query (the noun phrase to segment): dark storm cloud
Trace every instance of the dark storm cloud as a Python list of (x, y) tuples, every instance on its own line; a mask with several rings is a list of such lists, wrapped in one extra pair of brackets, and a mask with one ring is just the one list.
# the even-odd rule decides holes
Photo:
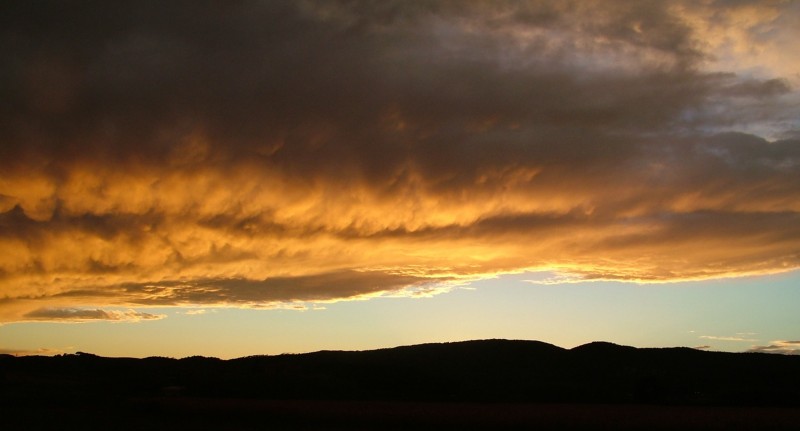
[[(376, 175), (384, 167), (420, 154), (400, 141), (409, 141), (408, 136), (392, 137), (379, 127), (381, 116), (395, 113), (404, 117), (410, 133), (432, 135), (415, 146), (434, 146), (432, 169), (459, 169), (486, 156), (508, 162), (508, 158), (470, 142), (463, 143), (466, 126), (488, 122), (551, 126), (641, 127), (664, 122), (708, 91), (702, 80), (677, 65), (672, 74), (657, 70), (637, 76), (585, 73), (561, 59), (575, 42), (570, 40), (542, 56), (538, 49), (548, 35), (539, 36), (532, 47), (514, 47), (515, 36), (500, 31), (507, 25), (530, 25), (523, 11), (513, 11), (512, 4), (476, 3), (459, 13), (457, 6), (442, 4), (382, 7), (369, 4), (324, 4), (303, 7), (281, 2), (175, 3), (162, 7), (140, 2), (113, 5), (86, 2), (11, 6), (8, 12), (4, 41), (12, 60), (5, 67), (10, 132), (8, 149), (19, 155), (35, 148), (60, 161), (90, 158), (119, 162), (132, 156), (156, 163), (169, 156), (180, 136), (201, 125), (216, 144), (205, 154), (195, 154), (195, 161), (257, 156), (259, 149), (271, 152), (270, 141), (283, 141), (273, 160), (282, 167), (311, 172), (327, 172), (340, 162)], [(683, 65), (687, 35), (639, 39), (619, 29), (628, 21), (610, 17), (582, 31), (594, 36), (655, 49)], [(645, 21), (662, 8), (626, 7), (628, 14), (644, 14)], [(535, 29), (550, 30), (559, 20), (532, 20)], [(536, 156), (560, 156), (558, 148), (534, 148)], [(490, 33), (470, 34), (470, 25), (488, 25)], [(510, 145), (520, 134), (512, 132), (499, 146)], [(467, 151), (455, 160), (447, 156), (466, 145)], [(551, 141), (556, 142), (565, 131), (556, 129)], [(551, 4), (549, 15), (564, 13)], [(531, 64), (514, 65), (523, 56)], [(482, 14), (494, 17), (484, 24)], [(646, 110), (634, 102), (651, 104)], [(668, 32), (681, 34), (679, 27)], [(47, 91), (50, 85), (62, 90)]]
[[(228, 304), (250, 306), (275, 302), (343, 299), (504, 272), (536, 268), (557, 269), (590, 278), (661, 281), (781, 271), (797, 267), (800, 140), (768, 140), (755, 132), (769, 129), (771, 136), (793, 136), (796, 92), (789, 76), (764, 76), (705, 67), (720, 53), (707, 51), (723, 26), (745, 6), (725, 6), (708, 19), (708, 4), (626, 1), (600, 2), (358, 2), (43, 2), (2, 4), (0, 14), (0, 114), (0, 280), (3, 298), (26, 302), (0, 315), (5, 320), (30, 316), (33, 308), (65, 309), (112, 304)], [(753, 16), (780, 29), (780, 6), (748, 4)], [(750, 40), (746, 29), (729, 45)]]

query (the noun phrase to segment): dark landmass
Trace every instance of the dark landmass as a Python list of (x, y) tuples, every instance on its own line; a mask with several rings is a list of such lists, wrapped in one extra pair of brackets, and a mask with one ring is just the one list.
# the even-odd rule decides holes
[(101, 357), (84, 353), (51, 357), (0, 355), (0, 397), (4, 423), (24, 429), (46, 429), (66, 427), (134, 429), (520, 429), (797, 429), (800, 425), (800, 357), (769, 354), (708, 352), (687, 348), (641, 349), (597, 342), (567, 350), (537, 341), (488, 340), (422, 345), (359, 352), (327, 351), (296, 355), (256, 356), (228, 360), (200, 357), (177, 359), (154, 357), (142, 359)]

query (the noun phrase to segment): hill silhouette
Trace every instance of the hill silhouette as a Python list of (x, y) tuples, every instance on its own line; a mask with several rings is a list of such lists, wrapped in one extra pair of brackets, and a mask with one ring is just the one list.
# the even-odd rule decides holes
[(297, 406), (318, 403), (373, 403), (366, 411), (373, 411), (374, 403), (437, 406), (469, 405), (478, 406), (540, 405), (603, 406), (607, 409), (652, 408), (709, 409), (779, 409), (781, 413), (770, 412), (772, 418), (785, 414), (795, 417), (800, 409), (800, 357), (753, 353), (722, 353), (683, 348), (641, 349), (597, 341), (568, 350), (538, 341), (485, 340), (451, 343), (429, 344), (365, 351), (322, 351), (312, 353), (246, 357), (228, 360), (196, 356), (180, 359), (153, 357), (141, 359), (101, 357), (85, 353), (47, 357), (35, 356), (19, 357), (0, 355), (0, 403), (12, 412), (34, 412), (41, 409), (65, 412), (97, 409), (115, 417), (136, 410), (140, 419), (184, 408), (195, 418), (199, 411), (211, 411), (224, 405), (237, 410), (243, 405), (274, 406), (279, 402)]

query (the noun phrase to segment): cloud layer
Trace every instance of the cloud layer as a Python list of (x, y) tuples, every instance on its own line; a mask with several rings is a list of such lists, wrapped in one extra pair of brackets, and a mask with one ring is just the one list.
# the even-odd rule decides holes
[(769, 353), (773, 353), (791, 355), (800, 355), (800, 341), (777, 340), (766, 346), (753, 346), (748, 352)]
[(39, 321), (66, 321), (73, 322), (103, 320), (110, 321), (117, 321), (134, 322), (144, 320), (156, 320), (164, 318), (164, 315), (158, 315), (130, 310), (125, 311), (94, 309), (72, 308), (42, 308), (29, 312), (23, 316), (26, 320)]
[[(481, 2), (240, 2), (34, 3), (1, 6), (0, 135), (0, 321), (65, 319), (111, 307), (182, 305), (264, 307), (385, 295), (430, 294), (466, 280), (531, 269), (549, 269), (584, 278), (657, 282), (785, 271), (800, 266), (800, 106), (796, 86), (800, 61), (782, 49), (795, 31), (798, 4), (778, 2)], [(759, 68), (747, 46), (759, 48)]]

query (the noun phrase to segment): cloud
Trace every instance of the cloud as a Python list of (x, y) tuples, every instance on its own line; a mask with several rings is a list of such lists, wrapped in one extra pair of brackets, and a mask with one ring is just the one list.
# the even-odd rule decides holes
[(703, 335), (698, 338), (713, 340), (723, 341), (746, 342), (753, 342), (758, 340), (750, 338), (746, 338), (739, 336), (713, 336)]
[(41, 308), (28, 313), (23, 316), (25, 320), (36, 321), (59, 322), (69, 322), (67, 323), (94, 321), (136, 322), (144, 320), (155, 320), (164, 319), (165, 315), (140, 312), (133, 310), (120, 311), (116, 310), (89, 309), (75, 308)]
[(706, 52), (713, 53), (708, 60), (716, 64), (718, 68), (739, 69), (754, 73), (771, 71), (785, 74), (793, 79), (800, 78), (796, 73), (798, 62), (796, 56), (780, 55), (785, 49), (790, 41), (797, 38), (800, 33), (796, 26), (787, 26), (786, 22), (797, 15), (798, 6), (790, 2), (749, 0), (732, 3), (713, 1), (680, 3), (676, 5), (685, 21), (698, 35), (699, 48)]
[(320, 309), (318, 304), (345, 299), (354, 300), (380, 296), (402, 296), (421, 297), (447, 291), (461, 282), (457, 278), (440, 276), (436, 278), (425, 276), (390, 274), (383, 272), (339, 271), (335, 272), (293, 277), (273, 277), (262, 280), (252, 280), (244, 278), (200, 278), (188, 280), (162, 280), (154, 282), (138, 283), (129, 282), (111, 285), (85, 286), (69, 289), (74, 280), (65, 280), (64, 289), (43, 297), (24, 297), (0, 299), (0, 319), (7, 321), (44, 321), (83, 322), (99, 320), (118, 321), (135, 321), (161, 319), (166, 315), (139, 312), (131, 310), (124, 311), (68, 307), (69, 304), (105, 304), (117, 307), (191, 307), (185, 314), (200, 314), (206, 311), (192, 308), (205, 305), (254, 308)]
[(773, 353), (791, 355), (800, 355), (800, 341), (791, 341), (779, 340), (777, 341), (772, 341), (770, 345), (764, 346), (754, 346), (747, 352)]
[(208, 313), (209, 311), (205, 309), (190, 309), (183, 312), (183, 314), (190, 315), (200, 315)]
[(694, 349), (701, 350), (706, 350), (711, 349), (712, 346), (708, 345), (700, 345), (693, 347)]
[[(38, 310), (180, 305), (264, 307), (391, 295), (429, 295), (470, 280), (526, 270), (552, 270), (571, 280), (601, 279), (660, 282), (782, 272), (800, 267), (800, 146), (796, 79), (772, 52), (781, 47), (798, 8), (783, 3), (539, 2), (243, 2), (176, 2), (156, 7), (142, 2), (62, 4), (45, 2), (2, 8), (0, 91), (5, 101), (0, 116), (0, 321), (16, 321)], [(755, 74), (739, 45), (756, 39), (769, 61)], [(755, 17), (733, 41), (723, 34), (749, 15)]]
[(62, 349), (50, 348), (26, 349), (16, 349), (0, 348), (0, 354), (5, 354), (17, 356), (30, 356), (34, 355), (45, 356), (50, 356), (62, 354), (66, 351)]

